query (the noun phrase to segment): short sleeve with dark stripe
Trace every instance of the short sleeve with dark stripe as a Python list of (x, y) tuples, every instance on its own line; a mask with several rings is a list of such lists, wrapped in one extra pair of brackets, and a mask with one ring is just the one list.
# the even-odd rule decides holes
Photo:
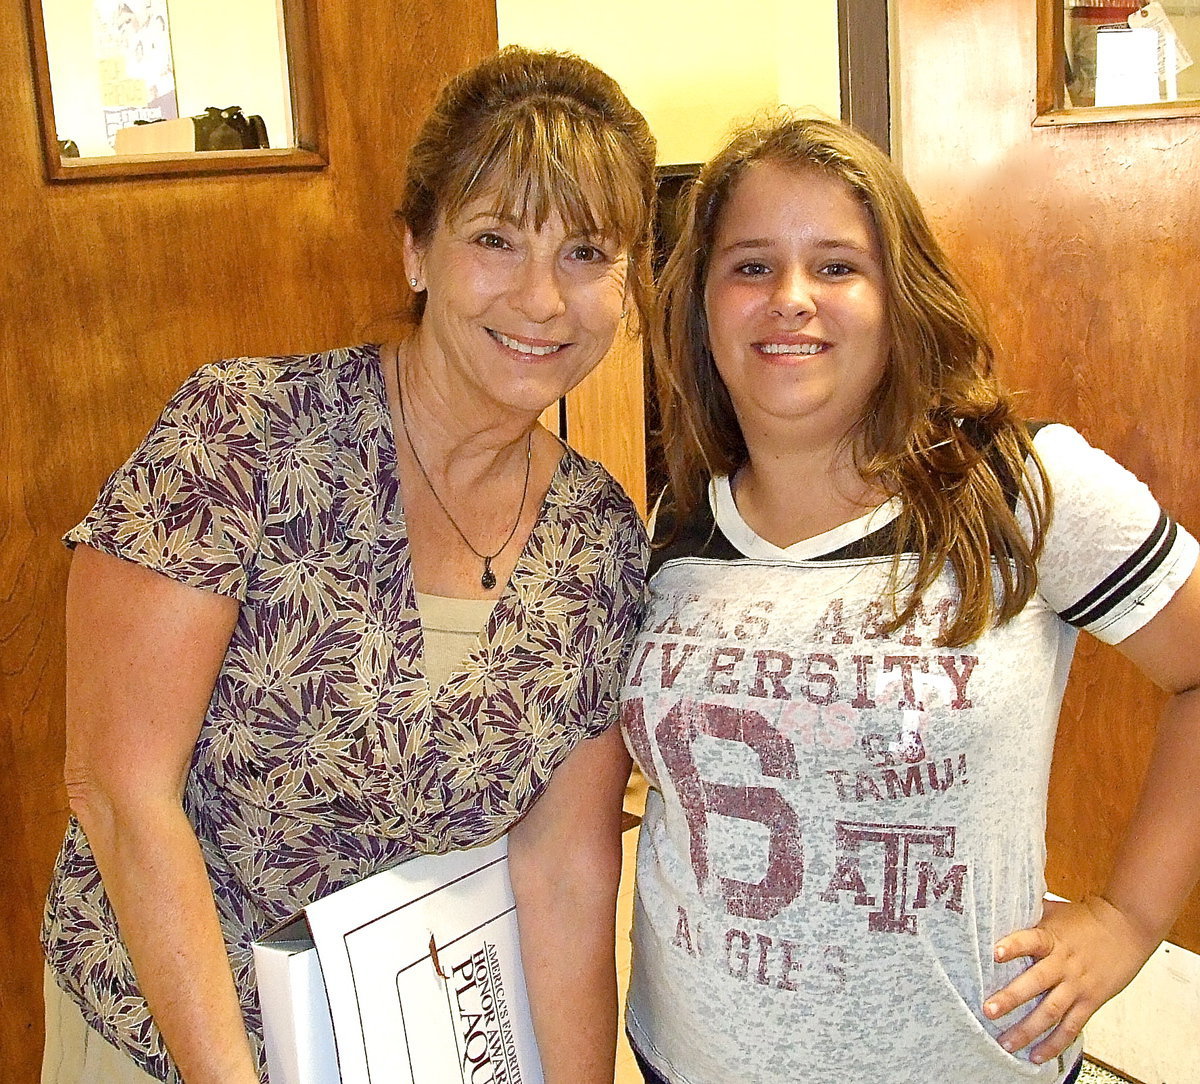
[(1050, 478), (1055, 506), (1039, 567), (1039, 593), (1066, 621), (1108, 643), (1118, 643), (1145, 625), (1171, 598), (1195, 567), (1198, 554), (1197, 541), (1161, 509), (1147, 487), (1108, 455), (1089, 445), (1080, 434), (1065, 425), (1049, 425), (1038, 432), (1034, 443)]

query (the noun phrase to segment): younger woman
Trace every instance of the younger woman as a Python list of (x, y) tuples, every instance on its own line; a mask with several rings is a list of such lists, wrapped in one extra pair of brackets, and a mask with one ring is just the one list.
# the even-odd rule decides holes
[[(869, 141), (832, 122), (793, 119), (744, 131), (701, 172), (682, 239), (666, 270), (657, 360), (671, 489), (658, 518), (649, 610), (623, 693), (626, 739), (652, 786), (641, 837), (628, 1026), (649, 1080), (691, 1084), (743, 1081), (914, 1082), (943, 1078), (983, 1084), (1074, 1079), (1083, 1022), (1131, 979), (1170, 927), (1200, 871), (1200, 657), (1200, 590), (1196, 541), (1167, 517), (1139, 481), (1065, 425), (1027, 425), (994, 379), (990, 338), (896, 169)], [(1101, 895), (1070, 904), (1043, 904), (1047, 783), (1060, 705), (1078, 628), (1115, 645), (1171, 694), (1141, 802), (1112, 876)]]

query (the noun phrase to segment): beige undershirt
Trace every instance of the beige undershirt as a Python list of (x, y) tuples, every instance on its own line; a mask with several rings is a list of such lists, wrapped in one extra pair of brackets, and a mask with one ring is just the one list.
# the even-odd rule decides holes
[(44, 970), (45, 1021), (46, 1025), (41, 1084), (157, 1084), (154, 1078), (142, 1070), (122, 1051), (109, 1043), (88, 1025), (74, 1001), (58, 987), (48, 966)]
[(453, 673), (460, 669), (464, 660), (477, 644), (479, 635), (486, 624), (495, 605), (494, 600), (461, 599), (417, 592), (416, 598), (424, 639), (424, 670), (431, 690), (437, 691)]

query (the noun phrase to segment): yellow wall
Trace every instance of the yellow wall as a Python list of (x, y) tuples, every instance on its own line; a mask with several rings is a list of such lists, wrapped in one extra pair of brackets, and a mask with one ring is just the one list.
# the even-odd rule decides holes
[(560, 0), (496, 0), (500, 43), (572, 50), (597, 64), (620, 82), (634, 104), (644, 112), (658, 138), (660, 163), (702, 162), (718, 147), (730, 125), (762, 108), (782, 104), (835, 116), (840, 112), (837, 0), (744, 0), (736, 4), (714, 0), (609, 0), (604, 5), (564, 3)]
[(91, 0), (44, 0), (42, 5), (53, 92), (56, 129), (60, 139), (73, 139), (85, 155), (108, 153), (103, 118), (100, 111), (102, 95), (99, 72), (93, 44)]
[(180, 116), (199, 114), (208, 106), (241, 105), (245, 113), (263, 115), (271, 146), (282, 147), (294, 145), (286, 67), (286, 56), (282, 44), (283, 23), (278, 0), (170, 0), (169, 9)]

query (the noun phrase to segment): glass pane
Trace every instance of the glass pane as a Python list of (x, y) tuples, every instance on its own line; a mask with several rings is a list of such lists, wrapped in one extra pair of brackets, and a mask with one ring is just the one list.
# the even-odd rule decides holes
[(57, 138), (64, 157), (102, 158), (201, 150), (224, 150), (296, 146), (280, 0), (41, 0)]
[(1200, 99), (1200, 66), (1192, 58), (1200, 58), (1200, 0), (1155, 0), (1149, 4), (1124, 0), (1066, 0), (1063, 11), (1066, 84), (1064, 102), (1066, 108), (1139, 105)]

